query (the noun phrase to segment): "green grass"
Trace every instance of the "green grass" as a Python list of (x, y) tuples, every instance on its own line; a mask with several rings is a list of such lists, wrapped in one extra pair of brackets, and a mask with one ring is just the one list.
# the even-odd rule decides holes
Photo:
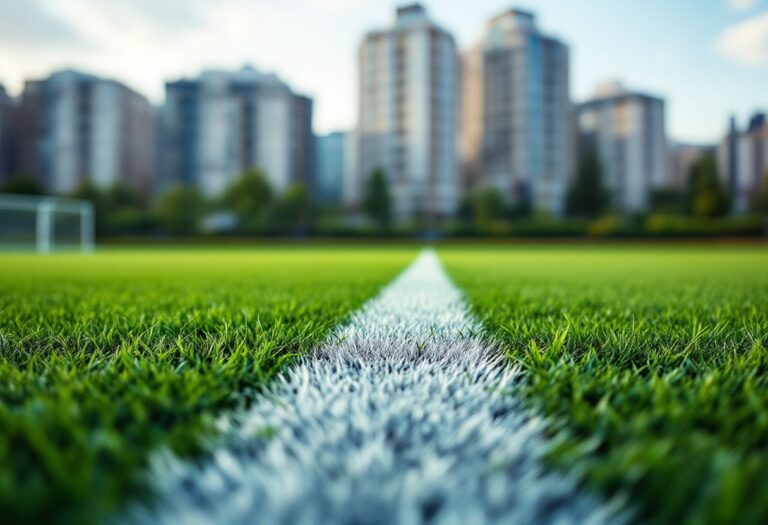
[(151, 451), (165, 445), (181, 454), (196, 454), (201, 438), (211, 435), (214, 416), (248, 401), (281, 366), (316, 343), (338, 322), (402, 270), (415, 255), (415, 250), (287, 249), (251, 250), (113, 251), (92, 256), (62, 255), (43, 257), (28, 255), (5, 255), (0, 258), (0, 512), (4, 523), (96, 523), (117, 510), (129, 498), (145, 496), (140, 476)]
[(529, 371), (523, 389), (532, 406), (550, 417), (550, 431), (556, 443), (549, 460), (565, 469), (583, 469), (588, 484), (607, 494), (625, 493), (637, 511), (637, 522), (701, 524), (763, 524), (768, 518), (768, 250), (730, 247), (534, 248), (510, 249), (442, 249), (442, 259), (511, 358)]
[[(0, 266), (0, 521), (11, 523), (96, 523), (118, 511), (123, 502), (146, 495), (141, 474), (151, 451), (167, 446), (183, 456), (199, 453), (200, 439), (213, 434), (212, 421), (222, 412), (249, 402), (280, 367), (318, 342), (337, 323), (404, 268), (415, 255), (415, 249), (345, 249), (328, 248), (140, 250), (111, 251), (92, 256), (2, 255)], [(523, 390), (531, 405), (548, 416), (555, 445), (549, 461), (562, 468), (583, 470), (587, 484), (607, 494), (625, 493), (639, 520), (660, 523), (765, 523), (768, 509), (768, 250), (741, 248), (580, 247), (452, 248), (440, 250), (443, 261), (509, 356), (528, 370)]]

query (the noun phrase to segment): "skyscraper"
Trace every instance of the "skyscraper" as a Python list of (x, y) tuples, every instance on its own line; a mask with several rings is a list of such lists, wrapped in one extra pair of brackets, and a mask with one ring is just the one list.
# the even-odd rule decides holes
[(359, 78), (358, 167), (354, 185), (345, 191), (346, 197), (358, 205), (362, 199), (366, 180), (374, 169), (382, 168), (388, 179), (395, 219), (400, 221), (420, 216), (432, 219), (452, 215), (456, 208), (459, 194), (456, 146), (457, 126), (459, 63), (453, 36), (431, 20), (422, 5), (414, 4), (398, 8), (394, 25), (386, 29), (368, 32), (359, 49)]
[(571, 109), (569, 90), (569, 54), (567, 46), (555, 38), (542, 34), (536, 25), (534, 15), (514, 8), (489, 20), (483, 39), (462, 55), (462, 126), (461, 147), (464, 185), (467, 190), (477, 186), (497, 188), (510, 203), (528, 202), (534, 207), (558, 214), (562, 211), (565, 191), (572, 164)]
[(348, 140), (349, 134), (344, 132), (334, 132), (329, 134), (316, 137), (315, 146), (315, 157), (316, 161), (315, 176), (315, 195), (320, 203), (335, 204), (341, 203), (347, 166), (348, 150)]
[(166, 84), (166, 101), (161, 114), (161, 139), (163, 186), (175, 183), (196, 184), (206, 196), (218, 196), (247, 169), (260, 168), (275, 191), (281, 192), (294, 182), (310, 183), (312, 164), (312, 100), (296, 94), (275, 75), (261, 73), (250, 67), (237, 71), (205, 71), (198, 79), (184, 79)]
[(735, 212), (743, 212), (747, 210), (752, 196), (760, 190), (765, 182), (765, 178), (768, 174), (768, 120), (764, 113), (757, 113), (752, 116), (748, 125), (743, 131), (739, 130), (735, 120), (731, 118), (731, 125), (728, 133), (721, 143), (718, 152), (718, 162), (722, 178), (733, 199)]
[(293, 183), (303, 183), (314, 194), (315, 174), (315, 136), (313, 130), (313, 99), (303, 95), (295, 95), (293, 101), (292, 148), (293, 146), (292, 161)]
[(14, 175), (13, 171), (12, 155), (13, 151), (12, 144), (13, 135), (12, 126), (12, 103), (11, 99), (7, 94), (4, 87), (0, 84), (0, 185), (4, 184)]
[(578, 106), (579, 154), (583, 155), (591, 153), (596, 155), (601, 164), (604, 183), (611, 193), (614, 207), (625, 212), (643, 211), (648, 209), (652, 190), (670, 187), (672, 183), (669, 179), (665, 121), (665, 103), (663, 99), (643, 93), (628, 91), (618, 83), (612, 82), (599, 87), (592, 99)]
[(154, 160), (154, 110), (146, 98), (118, 82), (75, 71), (60, 71), (43, 80), (26, 82), (22, 95), (17, 120), (20, 157), (20, 171), (36, 176), (47, 191), (64, 194), (74, 192), (82, 182), (90, 182), (101, 188), (108, 188), (120, 183), (145, 194), (149, 193), (153, 178)]

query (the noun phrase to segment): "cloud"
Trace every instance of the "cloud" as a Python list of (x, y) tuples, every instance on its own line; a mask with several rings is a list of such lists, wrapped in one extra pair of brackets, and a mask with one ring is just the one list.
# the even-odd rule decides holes
[(70, 21), (49, 9), (49, 5), (43, 0), (27, 0), (23, 2), (10, 2), (3, 6), (3, 13), (0, 17), (0, 42), (4, 47), (15, 50), (22, 49), (33, 51), (39, 51), (63, 46), (80, 48), (89, 46), (88, 39), (84, 37)]
[(725, 29), (718, 39), (716, 47), (720, 55), (739, 64), (750, 66), (759, 66), (768, 65), (768, 11), (760, 14)]
[(170, 30), (184, 30), (198, 28), (205, 24), (206, 6), (211, 4), (205, 0), (132, 0), (128, 1), (122, 0), (100, 0), (97, 4), (115, 18), (128, 17), (135, 19), (139, 18), (144, 20), (148, 23), (154, 24)]
[(354, 7), (358, 7), (361, 3), (360, 0), (311, 0), (311, 5), (319, 9), (332, 11), (341, 10)]
[(753, 8), (758, 4), (759, 0), (728, 0), (728, 3), (731, 8), (738, 11), (744, 11), (749, 10)]
[(349, 126), (354, 122), (356, 106), (352, 102), (356, 93), (354, 72), (355, 52), (361, 29), (370, 26), (370, 4), (361, 0), (189, 0), (0, 0), (0, 82), (15, 96), (22, 91), (25, 80), (45, 77), (53, 70), (71, 68), (121, 81), (159, 103), (164, 97), (164, 81), (196, 76), (202, 69), (236, 69), (249, 62), (262, 71), (275, 72), (297, 91), (316, 97), (315, 116), (320, 130)]

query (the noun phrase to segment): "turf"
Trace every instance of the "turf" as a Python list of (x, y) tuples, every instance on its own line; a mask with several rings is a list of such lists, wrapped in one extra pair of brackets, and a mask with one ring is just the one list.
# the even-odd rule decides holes
[(150, 452), (166, 446), (183, 456), (199, 453), (199, 440), (214, 433), (214, 416), (248, 402), (279, 368), (320, 341), (330, 329), (398, 273), (415, 257), (415, 250), (287, 249), (251, 250), (114, 251), (90, 256), (68, 255), (49, 256), (7, 255), (0, 258), (0, 508), (5, 523), (96, 523), (117, 511), (123, 502), (146, 495), (141, 477)]
[(768, 273), (767, 249), (690, 247), (686, 248), (529, 248), (509, 249), (443, 249), (440, 256), (511, 359), (522, 364), (528, 372), (523, 391), (531, 406), (549, 416), (549, 431), (556, 444), (548, 459), (562, 468), (584, 471), (587, 484), (607, 494), (625, 494), (638, 522), (705, 524), (711, 523), (762, 524), (768, 519)]
[(427, 252), (329, 338), (309, 359), (292, 368), (282, 380), (273, 382), (258, 403), (232, 420), (231, 432), (218, 442), (214, 460), (199, 466), (171, 458), (159, 462), (154, 473), (159, 495), (155, 512), (139, 508), (130, 514), (129, 524), (245, 524), (255, 522), (273, 525), (317, 524), (374, 525), (502, 524), (623, 525), (622, 513), (580, 492), (572, 477), (543, 471), (539, 456), (546, 451), (540, 438), (541, 423), (530, 421), (519, 397), (507, 395), (520, 370), (505, 365), (505, 357), (486, 344), (476, 320), (469, 313), (460, 291), (449, 281), (433, 253)]

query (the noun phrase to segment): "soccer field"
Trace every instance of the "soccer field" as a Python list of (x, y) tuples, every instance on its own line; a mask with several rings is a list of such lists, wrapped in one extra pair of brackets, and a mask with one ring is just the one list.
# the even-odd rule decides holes
[[(193, 457), (205, 465), (222, 427), (214, 422), (230, 413), (252, 413), (268, 420), (273, 410), (261, 400), (276, 381), (275, 375), (311, 361), (312, 349), (381, 331), (388, 340), (414, 328), (407, 324), (409, 311), (425, 317), (440, 309), (451, 284), (424, 275), (439, 271), (429, 259), (385, 295), (385, 304), (364, 310), (347, 332), (336, 330), (418, 257), (418, 247), (289, 247), (254, 249), (111, 250), (92, 255), (3, 255), (0, 259), (0, 514), (10, 523), (90, 523), (121, 515), (132, 504), (157, 500), (150, 458), (168, 448), (181, 463)], [(457, 336), (485, 341), (507, 364), (521, 368), (502, 395), (520, 400), (529, 416), (541, 416), (542, 468), (576, 479), (583, 492), (621, 506), (630, 522), (683, 523), (764, 523), (768, 515), (768, 293), (768, 251), (757, 247), (489, 247), (445, 246), (436, 253), (480, 326), (449, 309), (432, 319), (424, 341), (410, 335), (397, 347), (407, 361), (461, 344)], [(509, 445), (517, 447), (519, 424), (492, 427), (498, 438), (510, 431)], [(279, 428), (264, 426), (255, 440), (283, 440)], [(480, 380), (473, 404), (496, 376), (489, 371)], [(516, 410), (489, 396), (495, 412)], [(422, 522), (439, 522), (439, 504)], [(475, 463), (486, 456), (466, 444)], [(472, 324), (472, 335), (458, 327), (458, 322)], [(398, 389), (425, 387), (398, 382)], [(435, 376), (436, 359), (424, 377)], [(304, 407), (290, 406), (285, 418)], [(449, 485), (452, 469), (440, 477)]]
[(169, 446), (180, 454), (195, 453), (199, 439), (213, 430), (213, 415), (248, 402), (278, 368), (298, 354), (305, 353), (337, 323), (401, 271), (415, 256), (416, 250), (231, 249), (227, 250), (135, 250), (109, 251), (92, 256), (68, 255), (6, 255), (0, 258), (0, 512), (7, 523), (29, 523), (98, 521), (130, 497), (143, 497), (140, 471), (154, 447)]
[(555, 445), (549, 457), (556, 466), (584, 468), (589, 485), (606, 492), (623, 491), (638, 510), (638, 518), (660, 523), (765, 523), (768, 518), (768, 255), (764, 249), (724, 247), (665, 248), (644, 246), (627, 248), (535, 248), (512, 250), (443, 250), (445, 264), (512, 361), (521, 362), (526, 371), (525, 397), (548, 418)]

